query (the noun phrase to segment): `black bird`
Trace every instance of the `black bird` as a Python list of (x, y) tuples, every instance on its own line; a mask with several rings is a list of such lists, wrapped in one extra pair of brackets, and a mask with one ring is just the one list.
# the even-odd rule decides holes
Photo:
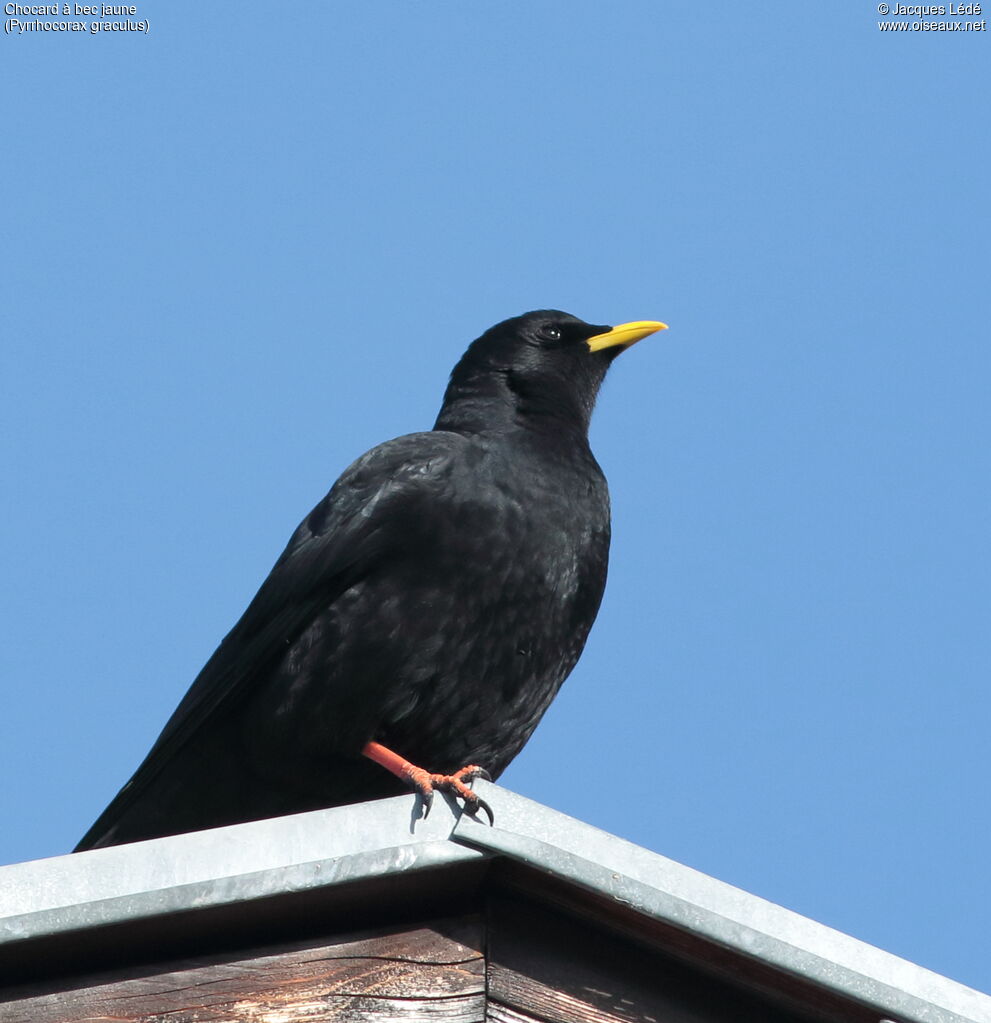
[(78, 851), (393, 795), (414, 786), (428, 805), (434, 788), (452, 792), (474, 814), (482, 804), (465, 783), (482, 774), (497, 777), (524, 745), (582, 651), (604, 591), (610, 531), (607, 483), (589, 448), (587, 434), (596, 394), (616, 354), (666, 325), (647, 321), (597, 327), (560, 311), (544, 310), (505, 320), (474, 341), (453, 370), (434, 430), (400, 437), (374, 448), (351, 465), (296, 531), (250, 605), (200, 673), (140, 767), (76, 847)]

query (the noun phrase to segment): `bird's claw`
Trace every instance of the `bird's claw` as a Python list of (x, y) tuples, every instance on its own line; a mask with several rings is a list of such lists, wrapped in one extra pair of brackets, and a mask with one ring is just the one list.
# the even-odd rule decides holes
[(428, 817), (433, 803), (434, 791), (432, 787), (424, 789), (417, 789), (421, 797), (423, 806), (423, 812), (422, 816), (424, 820)]
[(465, 811), (474, 818), (480, 809), (488, 816), (490, 826), (494, 824), (494, 814), (489, 804), (474, 793), (467, 783), (477, 778), (491, 781), (490, 774), (478, 765), (468, 765), (449, 775), (430, 773), (420, 768), (414, 768), (407, 772), (407, 778), (420, 795), (423, 803), (423, 818), (426, 819), (432, 806), (434, 792), (439, 790), (450, 794), (463, 801)]
[(465, 809), (471, 817), (475, 817), (480, 809), (487, 815), (489, 825), (494, 827), (494, 814), (489, 804), (484, 800), (476, 796), (474, 802), (474, 807), (466, 802)]

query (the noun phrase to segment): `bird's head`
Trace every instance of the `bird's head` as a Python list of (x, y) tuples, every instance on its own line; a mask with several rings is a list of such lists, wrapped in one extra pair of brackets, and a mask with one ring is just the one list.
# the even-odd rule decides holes
[(621, 352), (651, 334), (667, 328), (665, 324), (654, 321), (637, 321), (613, 327), (590, 324), (572, 315), (556, 310), (539, 310), (506, 320), (492, 327), (472, 343), (453, 370), (436, 429), (485, 429), (520, 420), (539, 422), (549, 419), (587, 430), (597, 393), (612, 361)]

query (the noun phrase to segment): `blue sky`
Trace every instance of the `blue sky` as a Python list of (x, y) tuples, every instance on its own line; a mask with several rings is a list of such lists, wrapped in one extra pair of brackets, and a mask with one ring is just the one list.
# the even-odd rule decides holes
[(218, 0), (193, 10), (144, 0), (147, 33), (8, 35), (0, 42), (4, 83), (2, 389), (4, 499), (0, 862), (65, 853), (137, 765), (196, 672), (241, 612), (299, 520), (353, 458), (380, 440), (431, 425), (450, 368), (468, 341), (494, 322), (534, 307), (560, 307), (597, 323), (663, 318), (672, 328), (627, 352), (611, 371), (593, 423), (593, 446), (612, 483), (614, 538), (609, 590), (584, 657), (529, 745), (501, 780), (512, 789), (976, 987), (991, 990), (989, 843), (989, 430), (988, 33), (879, 32), (876, 5), (715, 4), (382, 2), (254, 8)]

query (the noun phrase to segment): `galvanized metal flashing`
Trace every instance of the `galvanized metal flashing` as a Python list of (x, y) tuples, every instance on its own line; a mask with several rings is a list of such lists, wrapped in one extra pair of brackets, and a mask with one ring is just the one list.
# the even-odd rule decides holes
[(427, 821), (414, 819), (412, 798), (401, 797), (73, 854), (0, 868), (0, 945), (79, 930), (261, 899), (289, 891), (297, 892), (440, 867), (486, 855), (449, 841), (456, 816), (441, 800)]
[(464, 864), (504, 861), (605, 899), (646, 920), (658, 921), (877, 1010), (878, 1016), (910, 1023), (991, 1023), (991, 998), (843, 934), (491, 784), (479, 782), (475, 785), (496, 812), (496, 827), (473, 820), (438, 798), (428, 820), (421, 820), (413, 797), (400, 797), (0, 868), (0, 950), (55, 936), (82, 941), (95, 929), (256, 902), (289, 893), (333, 897), (355, 883), (392, 878), (411, 881)]

